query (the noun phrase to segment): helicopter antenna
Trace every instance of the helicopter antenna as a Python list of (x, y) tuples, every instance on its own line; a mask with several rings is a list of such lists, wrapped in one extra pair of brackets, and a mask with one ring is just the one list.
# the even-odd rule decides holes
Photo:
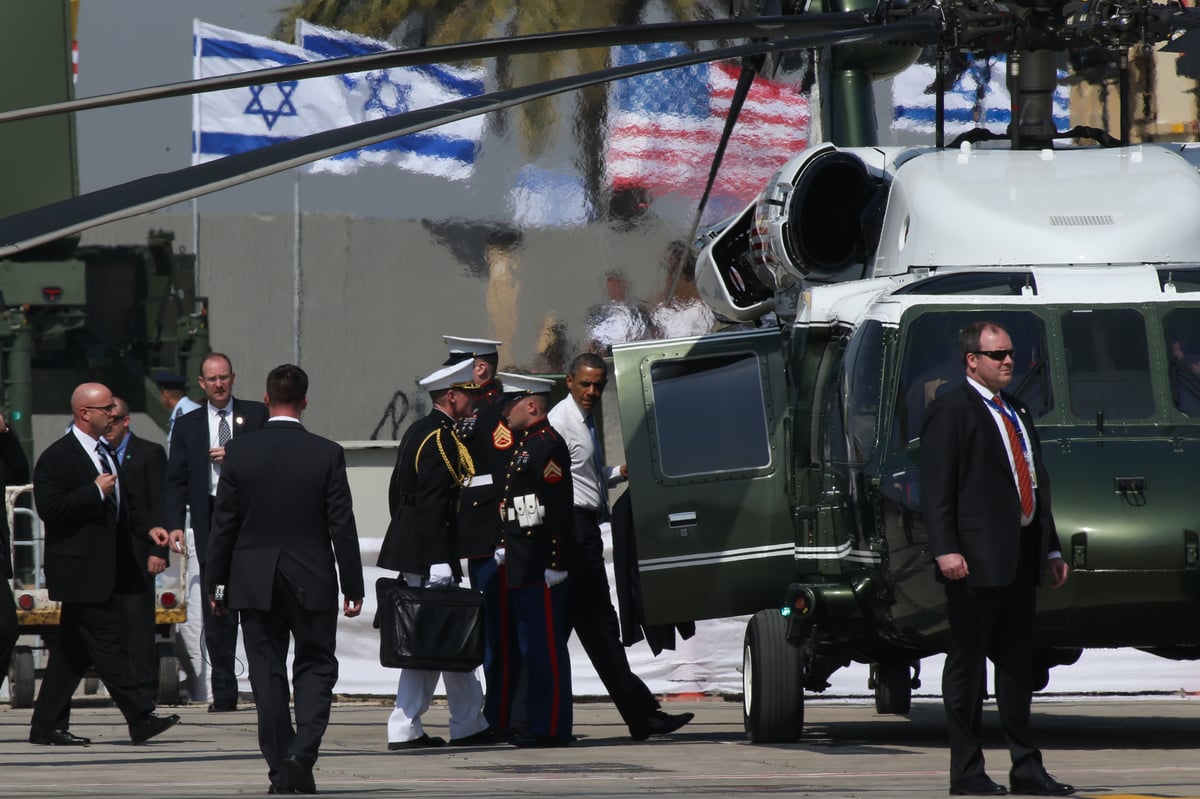
[(945, 101), (946, 52), (944, 47), (938, 47), (936, 58), (936, 72), (935, 83), (936, 87), (935, 100), (935, 145), (939, 150), (945, 147), (945, 127), (944, 123)]

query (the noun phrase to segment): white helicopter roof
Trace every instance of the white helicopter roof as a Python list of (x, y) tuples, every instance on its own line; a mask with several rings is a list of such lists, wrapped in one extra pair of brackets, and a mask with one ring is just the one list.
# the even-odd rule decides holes
[[(1170, 266), (1151, 264), (1127, 264), (1123, 265), (1007, 267), (944, 270), (932, 275), (926, 272), (810, 288), (802, 294), (796, 324), (813, 326), (856, 325), (866, 319), (875, 319), (896, 326), (905, 311), (917, 305), (1009, 305), (1015, 307), (1036, 307), (1050, 305), (1096, 305), (1122, 303), (1200, 301), (1200, 292), (1176, 293), (1175, 284), (1160, 277), (1160, 270), (1172, 271)], [(1018, 293), (1000, 293), (984, 288), (972, 292), (971, 285), (984, 286), (988, 274), (1010, 279), (1023, 289)], [(1176, 264), (1177, 269), (1200, 273), (1200, 265)]]
[(1027, 151), (976, 149), (966, 145), (955, 151), (927, 151), (903, 161), (895, 170), (879, 245), (871, 274), (876, 276), (899, 275), (920, 267), (1026, 264), (1093, 264), (1200, 261), (1200, 227), (1189, 217), (1200, 204), (1200, 174), (1180, 155), (1158, 146)]

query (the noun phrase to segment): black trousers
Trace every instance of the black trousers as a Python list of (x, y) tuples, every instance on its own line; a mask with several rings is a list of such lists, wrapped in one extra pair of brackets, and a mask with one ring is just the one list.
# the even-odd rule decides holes
[(137, 685), (129, 669), (129, 657), (125, 642), (125, 631), (114, 599), (110, 597), (107, 601), (95, 604), (63, 602), (57, 635), (50, 638), (49, 660), (34, 707), (31, 724), (35, 728), (64, 730), (69, 728), (71, 698), (89, 667), (93, 666), (127, 721), (131, 723), (152, 712), (156, 705)]
[[(257, 711), (259, 746), (268, 764), (270, 781), (277, 785), (281, 762), (289, 756), (309, 765), (316, 762), (321, 741), (328, 725), (333, 690), (338, 678), (338, 664), (335, 654), (337, 609), (317, 611), (305, 609), (291, 584), (277, 572), (274, 579), (271, 610), (241, 610), (244, 641), (248, 660), (249, 676)], [(289, 685), (286, 661), (290, 640), (295, 640), (291, 686)], [(293, 726), (289, 705), (290, 688), (294, 690), (295, 722)]]
[(113, 598), (125, 632), (125, 642), (129, 657), (130, 670), (136, 685), (154, 702), (158, 693), (158, 658), (155, 641), (156, 630), (155, 619), (156, 596), (154, 588), (139, 593), (119, 594)]
[(995, 692), (998, 714), (1011, 756), (1011, 773), (1020, 777), (1038, 777), (1044, 772), (1040, 751), (1031, 742), (1031, 706), (1033, 671), (1033, 631), (1036, 600), (1036, 553), (1028, 552), (1012, 586), (971, 588), (962, 580), (945, 583), (952, 642), (943, 669), (942, 689), (949, 730), (951, 754), (950, 778), (954, 783), (984, 774), (984, 760), (980, 736), (986, 673), (984, 660), (991, 659), (995, 668)]
[(238, 682), (236, 670), (236, 653), (238, 629), (238, 613), (232, 610), (225, 616), (214, 616), (208, 599), (209, 585), (204, 561), (200, 561), (199, 570), (203, 596), (201, 603), (204, 641), (210, 664), (211, 703), (219, 707), (232, 708), (238, 702)]
[(0, 686), (8, 676), (12, 655), (20, 634), (13, 592), (6, 587), (0, 591)]
[(618, 619), (612, 603), (603, 554), (603, 545), (596, 512), (576, 508), (574, 514), (574, 539), (568, 562), (569, 585), (568, 598), (568, 618), (571, 629), (576, 633), (594, 668), (633, 736), (645, 733), (650, 715), (659, 708), (659, 704), (647, 687), (631, 670), (624, 647), (621, 643)]

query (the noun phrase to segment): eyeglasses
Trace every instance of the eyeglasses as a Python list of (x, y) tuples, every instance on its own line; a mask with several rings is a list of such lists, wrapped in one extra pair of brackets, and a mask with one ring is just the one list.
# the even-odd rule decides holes
[(114, 411), (117, 407), (115, 403), (104, 406), (83, 406), (84, 408), (103, 412), (107, 415), (112, 416)]
[(993, 360), (1002, 362), (1007, 358), (1015, 358), (1015, 349), (1005, 349), (1003, 350), (998, 350), (976, 351), (973, 354), (985, 356)]

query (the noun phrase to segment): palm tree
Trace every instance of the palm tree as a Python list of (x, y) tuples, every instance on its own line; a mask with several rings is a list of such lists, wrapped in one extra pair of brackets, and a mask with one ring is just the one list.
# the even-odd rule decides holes
[[(546, 0), (514, 4), (509, 0), (485, 0), (467, 3), (457, 0), (300, 0), (284, 10), (275, 33), (280, 38), (291, 40), (296, 19), (386, 40), (398, 32), (406, 45), (434, 45), (488, 38), (637, 24), (650, 3), (646, 0)], [(595, 200), (604, 196), (604, 160), (608, 94), (605, 86), (594, 86), (578, 91), (572, 129), (579, 146), (575, 164), (583, 176), (593, 209), (600, 206)], [(515, 56), (497, 60), (496, 79), (501, 88), (547, 80), (566, 73), (595, 71), (608, 66), (608, 48), (595, 49)], [(531, 159), (541, 155), (552, 140), (548, 134), (557, 124), (554, 101), (544, 98), (521, 106), (520, 124), (524, 149)], [(661, 0), (670, 19), (683, 20), (713, 17), (712, 0)]]

